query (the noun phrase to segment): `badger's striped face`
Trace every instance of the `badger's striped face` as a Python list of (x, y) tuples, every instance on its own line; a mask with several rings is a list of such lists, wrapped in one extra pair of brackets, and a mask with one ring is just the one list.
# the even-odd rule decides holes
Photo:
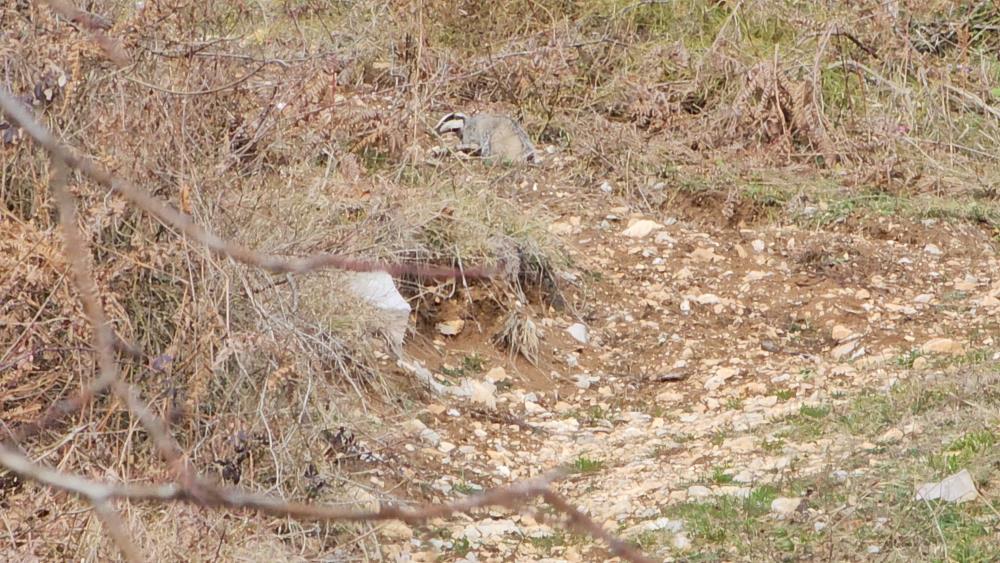
[(449, 113), (442, 118), (435, 127), (435, 131), (439, 134), (443, 134), (449, 132), (455, 132), (460, 135), (465, 126), (467, 115), (460, 113)]

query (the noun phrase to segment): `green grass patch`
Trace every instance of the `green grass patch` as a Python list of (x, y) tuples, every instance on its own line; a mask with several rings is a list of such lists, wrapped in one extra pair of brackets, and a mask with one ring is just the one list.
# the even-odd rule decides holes
[(604, 461), (589, 458), (585, 456), (580, 456), (572, 463), (572, 470), (577, 473), (586, 474), (595, 473), (604, 468)]
[(782, 389), (776, 391), (775, 395), (779, 400), (786, 401), (796, 396), (795, 390), (789, 389)]
[(954, 440), (939, 454), (930, 455), (929, 462), (931, 467), (945, 474), (951, 474), (971, 465), (976, 457), (985, 452), (994, 448), (998, 440), (997, 434), (992, 429), (984, 429), (976, 431), (969, 432)]
[(715, 467), (709, 479), (713, 483), (719, 485), (726, 485), (735, 481), (733, 475), (726, 472), (725, 468), (721, 467)]

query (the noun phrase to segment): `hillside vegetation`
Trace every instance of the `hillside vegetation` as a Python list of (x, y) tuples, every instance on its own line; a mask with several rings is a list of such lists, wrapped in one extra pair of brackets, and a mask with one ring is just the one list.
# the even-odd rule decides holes
[[(988, 561), (1000, 559), (998, 476), (1000, 330), (1000, 7), (992, 1), (596, 0), (403, 1), (345, 0), (99, 0), (87, 2), (5, 2), (0, 8), (0, 89), (17, 96), (61, 142), (235, 244), (285, 257), (332, 253), (401, 266), (395, 282), (413, 310), (403, 356), (386, 344), (380, 311), (346, 290), (345, 273), (333, 267), (303, 274), (270, 272), (226, 257), (77, 170), (67, 177), (99, 295), (115, 335), (121, 376), (167, 425), (186, 464), (217, 481), (288, 500), (351, 507), (459, 500), (563, 466), (573, 475), (556, 487), (605, 529), (656, 560), (885, 560)], [(320, 522), (186, 504), (118, 501), (124, 529), (148, 560), (606, 560), (608, 547), (535, 503), (413, 522)], [(0, 120), (0, 435), (17, 436), (99, 375), (100, 353), (59, 223), (55, 162), (12, 119)], [(17, 445), (42, 465), (107, 483), (174, 482), (176, 467), (160, 459), (156, 439), (120, 394), (97, 397)], [(0, 468), (0, 560), (99, 560), (124, 557), (88, 501)], [(431, 128), (451, 111), (506, 113), (519, 121), (540, 149), (541, 164), (528, 166), (461, 157)], [(914, 500), (915, 486), (968, 469), (980, 496), (962, 504)], [(489, 279), (415, 276), (417, 266), (491, 272)], [(641, 220), (651, 221), (645, 234), (622, 234)], [(566, 333), (576, 323), (587, 326), (586, 339)], [(776, 499), (800, 499), (787, 514)]]

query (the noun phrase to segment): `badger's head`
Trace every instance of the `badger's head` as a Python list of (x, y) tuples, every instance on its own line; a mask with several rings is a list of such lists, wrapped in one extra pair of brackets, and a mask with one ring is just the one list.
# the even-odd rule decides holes
[(465, 126), (468, 117), (462, 113), (450, 113), (441, 118), (434, 129), (436, 133), (441, 134), (453, 132), (460, 136)]

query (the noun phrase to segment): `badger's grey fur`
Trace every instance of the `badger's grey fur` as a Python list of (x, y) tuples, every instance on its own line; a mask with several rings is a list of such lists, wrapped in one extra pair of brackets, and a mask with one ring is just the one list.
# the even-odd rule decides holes
[(441, 118), (434, 130), (439, 134), (454, 132), (460, 137), (461, 141), (458, 149), (484, 157), (495, 157), (512, 161), (533, 162), (537, 160), (536, 150), (526, 132), (510, 117), (493, 114), (477, 114), (469, 117), (461, 113), (451, 113)]

